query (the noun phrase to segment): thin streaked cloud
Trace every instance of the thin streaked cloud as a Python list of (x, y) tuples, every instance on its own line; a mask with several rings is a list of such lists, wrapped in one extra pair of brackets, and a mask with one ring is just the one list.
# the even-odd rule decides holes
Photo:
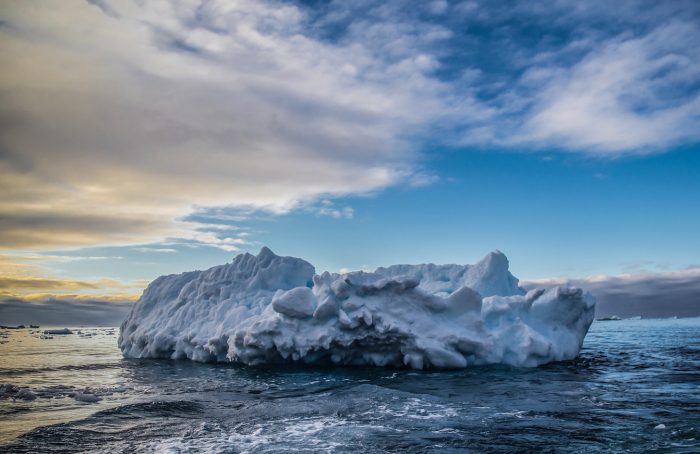
[[(612, 156), (667, 151), (671, 146), (698, 141), (700, 53), (692, 43), (700, 40), (697, 3), (681, 1), (670, 4), (639, 0), (611, 8), (604, 2), (555, 1), (548, 5), (434, 2), (412, 10), (400, 2), (331, 3), (313, 8), (290, 2), (264, 1), (185, 3), (68, 2), (58, 10), (31, 1), (8, 3), (0, 7), (4, 69), (0, 79), (3, 153), (0, 157), (0, 247), (18, 249), (147, 243), (169, 237), (187, 237), (193, 227), (179, 220), (201, 207), (248, 206), (274, 214), (303, 209), (320, 201), (346, 195), (376, 193), (390, 186), (426, 186), (440, 180), (423, 166), (423, 143), (533, 150), (545, 148)], [(314, 214), (351, 219), (350, 209), (318, 207)], [(528, 27), (539, 27), (541, 39), (528, 35)], [(235, 242), (211, 242), (230, 249)]]

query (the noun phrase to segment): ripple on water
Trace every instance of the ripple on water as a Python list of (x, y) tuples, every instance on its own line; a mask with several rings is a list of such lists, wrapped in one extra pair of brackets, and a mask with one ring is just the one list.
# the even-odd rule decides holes
[[(0, 400), (0, 432), (6, 441), (3, 452), (276, 452), (287, 451), (328, 452), (611, 452), (700, 452), (700, 319), (665, 321), (625, 321), (594, 324), (578, 359), (531, 369), (484, 367), (456, 371), (424, 372), (390, 369), (307, 369), (300, 367), (256, 368), (175, 361), (122, 360), (115, 348), (116, 334), (48, 340), (33, 339), (29, 333), (14, 332), (4, 335), (3, 352), (16, 366), (0, 365), (0, 383), (12, 383), (37, 395), (31, 402), (7, 397)], [(98, 403), (77, 402), (70, 394), (87, 390), (102, 398)], [(24, 364), (20, 354), (27, 345), (39, 352)], [(37, 427), (37, 420), (49, 425)]]

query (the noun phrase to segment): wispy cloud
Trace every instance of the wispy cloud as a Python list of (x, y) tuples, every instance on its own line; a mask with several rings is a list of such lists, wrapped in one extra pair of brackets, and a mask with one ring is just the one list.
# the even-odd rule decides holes
[(145, 280), (126, 282), (108, 278), (90, 279), (74, 279), (52, 276), (46, 265), (57, 262), (73, 262), (83, 260), (107, 260), (115, 257), (39, 255), (41, 254), (21, 255), (0, 254), (0, 299), (9, 299), (18, 298), (30, 301), (41, 301), (48, 298), (97, 299), (112, 301), (134, 301), (149, 282)]
[(105, 278), (94, 280), (82, 280), (41, 277), (10, 277), (0, 276), (0, 298), (4, 299), (19, 298), (27, 300), (36, 301), (52, 298), (95, 299), (114, 301), (135, 301), (148, 283), (147, 281), (137, 281), (126, 283), (117, 280)]
[(106, 279), (91, 282), (66, 279), (66, 280), (57, 279), (29, 278), (12, 278), (0, 277), (0, 288), (7, 289), (25, 290), (29, 289), (33, 290), (38, 289), (53, 290), (58, 289), (65, 290), (88, 289), (97, 289), (107, 287), (120, 287), (124, 285), (114, 280)]
[(177, 251), (178, 250), (172, 248), (152, 247), (134, 247), (136, 248), (131, 248), (135, 251), (145, 253), (176, 253)]
[(309, 14), (298, 6), (273, 2), (212, 2), (190, 6), (158, 1), (131, 5), (100, 2), (97, 6), (73, 3), (55, 11), (25, 2), (3, 6), (2, 50), (7, 59), (0, 83), (3, 100), (0, 114), (13, 126), (2, 130), (3, 152), (0, 187), (5, 195), (0, 204), (0, 246), (45, 248), (52, 245), (125, 244), (177, 235), (188, 227), (173, 221), (195, 206), (243, 204), (280, 211), (322, 195), (332, 196), (373, 191), (395, 184), (411, 174), (413, 149), (401, 138), (401, 129), (409, 125), (419, 126), (440, 111), (439, 95), (444, 85), (430, 76), (433, 58), (420, 53), (428, 44), (441, 40), (441, 34), (402, 28), (402, 50), (369, 48), (366, 42), (329, 43), (308, 34)]
[(322, 200), (376, 192), (393, 185), (421, 186), (432, 184), (440, 178), (424, 169), (423, 143), (533, 150), (549, 148), (609, 156), (667, 151), (672, 146), (700, 141), (700, 108), (698, 3), (691, 1), (664, 2), (630, 1), (611, 6), (609, 2), (557, 0), (548, 3), (434, 2), (407, 7), (404, 2), (335, 2), (314, 6), (275, 1), (142, 2), (120, 3), (105, 0), (65, 4), (58, 10), (30, 0), (0, 5), (3, 70), (0, 74), (0, 249), (30, 249), (105, 244), (144, 244), (178, 237), (233, 250), (240, 246), (241, 237), (202, 230), (182, 220), (202, 207), (248, 207), (277, 214), (298, 210), (345, 219), (353, 217), (352, 207), (324, 207)]
[(537, 68), (538, 73), (534, 82), (540, 89), (521, 129), (522, 133), (511, 138), (512, 142), (535, 142), (572, 149), (615, 155), (624, 152), (634, 153), (656, 151), (678, 144), (699, 141), (700, 135), (697, 119), (700, 114), (700, 93), (688, 89), (693, 87), (700, 76), (700, 49), (688, 44), (700, 40), (700, 33), (697, 23), (678, 21), (662, 25), (643, 36), (619, 36), (604, 42), (571, 67)]
[(324, 199), (316, 203), (310, 204), (305, 207), (304, 211), (320, 216), (327, 216), (336, 219), (352, 219), (354, 215), (354, 209), (350, 206), (346, 206), (338, 207), (332, 200)]

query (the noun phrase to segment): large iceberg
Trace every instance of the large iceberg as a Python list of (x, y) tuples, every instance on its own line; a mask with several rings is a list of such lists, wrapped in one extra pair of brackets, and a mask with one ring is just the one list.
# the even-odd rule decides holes
[(294, 362), (307, 364), (392, 366), (416, 368), (463, 368), (471, 365), (506, 364), (517, 366), (535, 366), (576, 357), (594, 316), (595, 299), (580, 289), (562, 287), (524, 291), (510, 272), (507, 256), (496, 250), (474, 265), (398, 265), (378, 269), (374, 272), (328, 273), (316, 274), (311, 264), (299, 258), (278, 256), (264, 247), (257, 256), (246, 253), (236, 256), (232, 263), (205, 270), (160, 277), (150, 284), (121, 327), (119, 346), (124, 356), (132, 358), (187, 358), (198, 361), (238, 362), (251, 365)]

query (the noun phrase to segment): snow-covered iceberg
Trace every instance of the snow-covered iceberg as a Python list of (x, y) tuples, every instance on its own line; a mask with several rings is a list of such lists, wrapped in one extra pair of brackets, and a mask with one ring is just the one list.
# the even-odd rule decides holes
[(125, 356), (132, 358), (187, 358), (198, 361), (227, 361), (254, 364), (296, 362), (310, 364), (405, 366), (416, 368), (461, 368), (465, 366), (500, 363), (521, 366), (533, 366), (576, 357), (594, 316), (595, 299), (580, 289), (562, 287), (524, 291), (509, 270), (507, 257), (498, 251), (489, 254), (476, 265), (398, 265), (377, 269), (374, 273), (315, 274), (314, 266), (299, 258), (277, 256), (266, 247), (256, 256), (247, 253), (236, 256), (232, 263), (205, 270), (160, 277), (150, 284), (121, 327), (119, 346)]

